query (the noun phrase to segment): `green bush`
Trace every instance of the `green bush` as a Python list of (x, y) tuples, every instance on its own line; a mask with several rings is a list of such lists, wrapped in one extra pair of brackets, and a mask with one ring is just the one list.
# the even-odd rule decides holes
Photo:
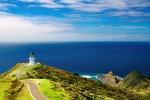
[(12, 83), (10, 86), (10, 88), (8, 90), (4, 91), (4, 100), (15, 100), (15, 99), (17, 95), (21, 90), (23, 88), (24, 84), (20, 82), (20, 81), (16, 79), (17, 80), (13, 80), (11, 81)]

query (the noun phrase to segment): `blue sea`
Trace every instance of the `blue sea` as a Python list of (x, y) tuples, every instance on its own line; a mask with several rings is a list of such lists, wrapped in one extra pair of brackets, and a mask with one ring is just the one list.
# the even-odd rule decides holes
[(50, 42), (48, 43), (0, 43), (0, 73), (2, 73), (8, 70), (13, 67), (16, 63), (23, 62), (28, 62), (29, 60), (29, 53), (33, 51), (35, 55), (36, 61), (37, 62), (41, 62), (47, 65), (52, 66), (68, 71), (72, 73), (79, 73), (82, 77), (82, 75), (92, 77), (94, 78), (96, 75), (101, 74), (105, 74), (110, 71), (113, 71), (117, 76), (124, 77), (132, 71), (135, 70), (139, 71), (150, 76), (150, 42)]

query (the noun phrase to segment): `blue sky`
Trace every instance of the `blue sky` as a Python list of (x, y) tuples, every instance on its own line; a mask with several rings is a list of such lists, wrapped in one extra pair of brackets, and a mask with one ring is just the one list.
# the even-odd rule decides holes
[(150, 4), (149, 0), (0, 0), (0, 41), (150, 41)]

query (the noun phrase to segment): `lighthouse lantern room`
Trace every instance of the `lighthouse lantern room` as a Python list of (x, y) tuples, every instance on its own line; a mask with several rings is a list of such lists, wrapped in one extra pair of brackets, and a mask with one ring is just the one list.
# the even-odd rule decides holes
[(29, 65), (35, 65), (35, 61), (34, 54), (32, 51), (30, 54), (29, 61)]

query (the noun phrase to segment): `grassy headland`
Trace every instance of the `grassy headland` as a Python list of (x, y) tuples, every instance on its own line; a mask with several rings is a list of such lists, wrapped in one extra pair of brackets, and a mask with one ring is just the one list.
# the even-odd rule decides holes
[[(14, 100), (17, 99), (22, 96), (27, 99), (24, 100), (30, 100), (31, 98), (29, 95), (25, 97), (26, 96), (22, 95), (23, 91), (27, 89), (26, 88), (25, 85), (20, 85), (24, 83), (21, 81), (31, 81), (36, 83), (37, 85), (37, 82), (41, 82), (40, 83), (38, 86), (39, 89), (44, 96), (52, 100), (98, 100), (148, 100), (148, 97), (145, 96), (137, 93), (133, 91), (129, 91), (125, 89), (123, 89), (119, 87), (115, 87), (107, 85), (104, 84), (99, 81), (97, 81), (85, 78), (78, 76), (78, 74), (74, 74), (49, 66), (42, 64), (38, 64), (35, 66), (29, 66), (27, 67), (19, 78), (20, 79), (15, 79), (16, 85), (17, 83), (16, 88), (20, 86), (22, 86), (18, 92), (16, 94)], [(21, 64), (17, 64), (17, 65), (7, 72), (1, 75), (1, 81), (2, 81), (8, 78), (12, 81), (15, 77), (14, 73), (15, 73), (20, 70), (24, 66)], [(6, 88), (6, 90), (8, 90), (12, 87), (9, 88), (7, 86), (4, 90), (4, 91), (0, 91), (3, 94)], [(3, 98), (6, 96), (4, 95), (1, 97)], [(10, 83), (6, 83), (8, 84), (12, 84), (11, 81)], [(12, 100), (10, 99), (8, 98), (8, 100)], [(14, 95), (10, 94), (11, 95), (13, 96)]]

